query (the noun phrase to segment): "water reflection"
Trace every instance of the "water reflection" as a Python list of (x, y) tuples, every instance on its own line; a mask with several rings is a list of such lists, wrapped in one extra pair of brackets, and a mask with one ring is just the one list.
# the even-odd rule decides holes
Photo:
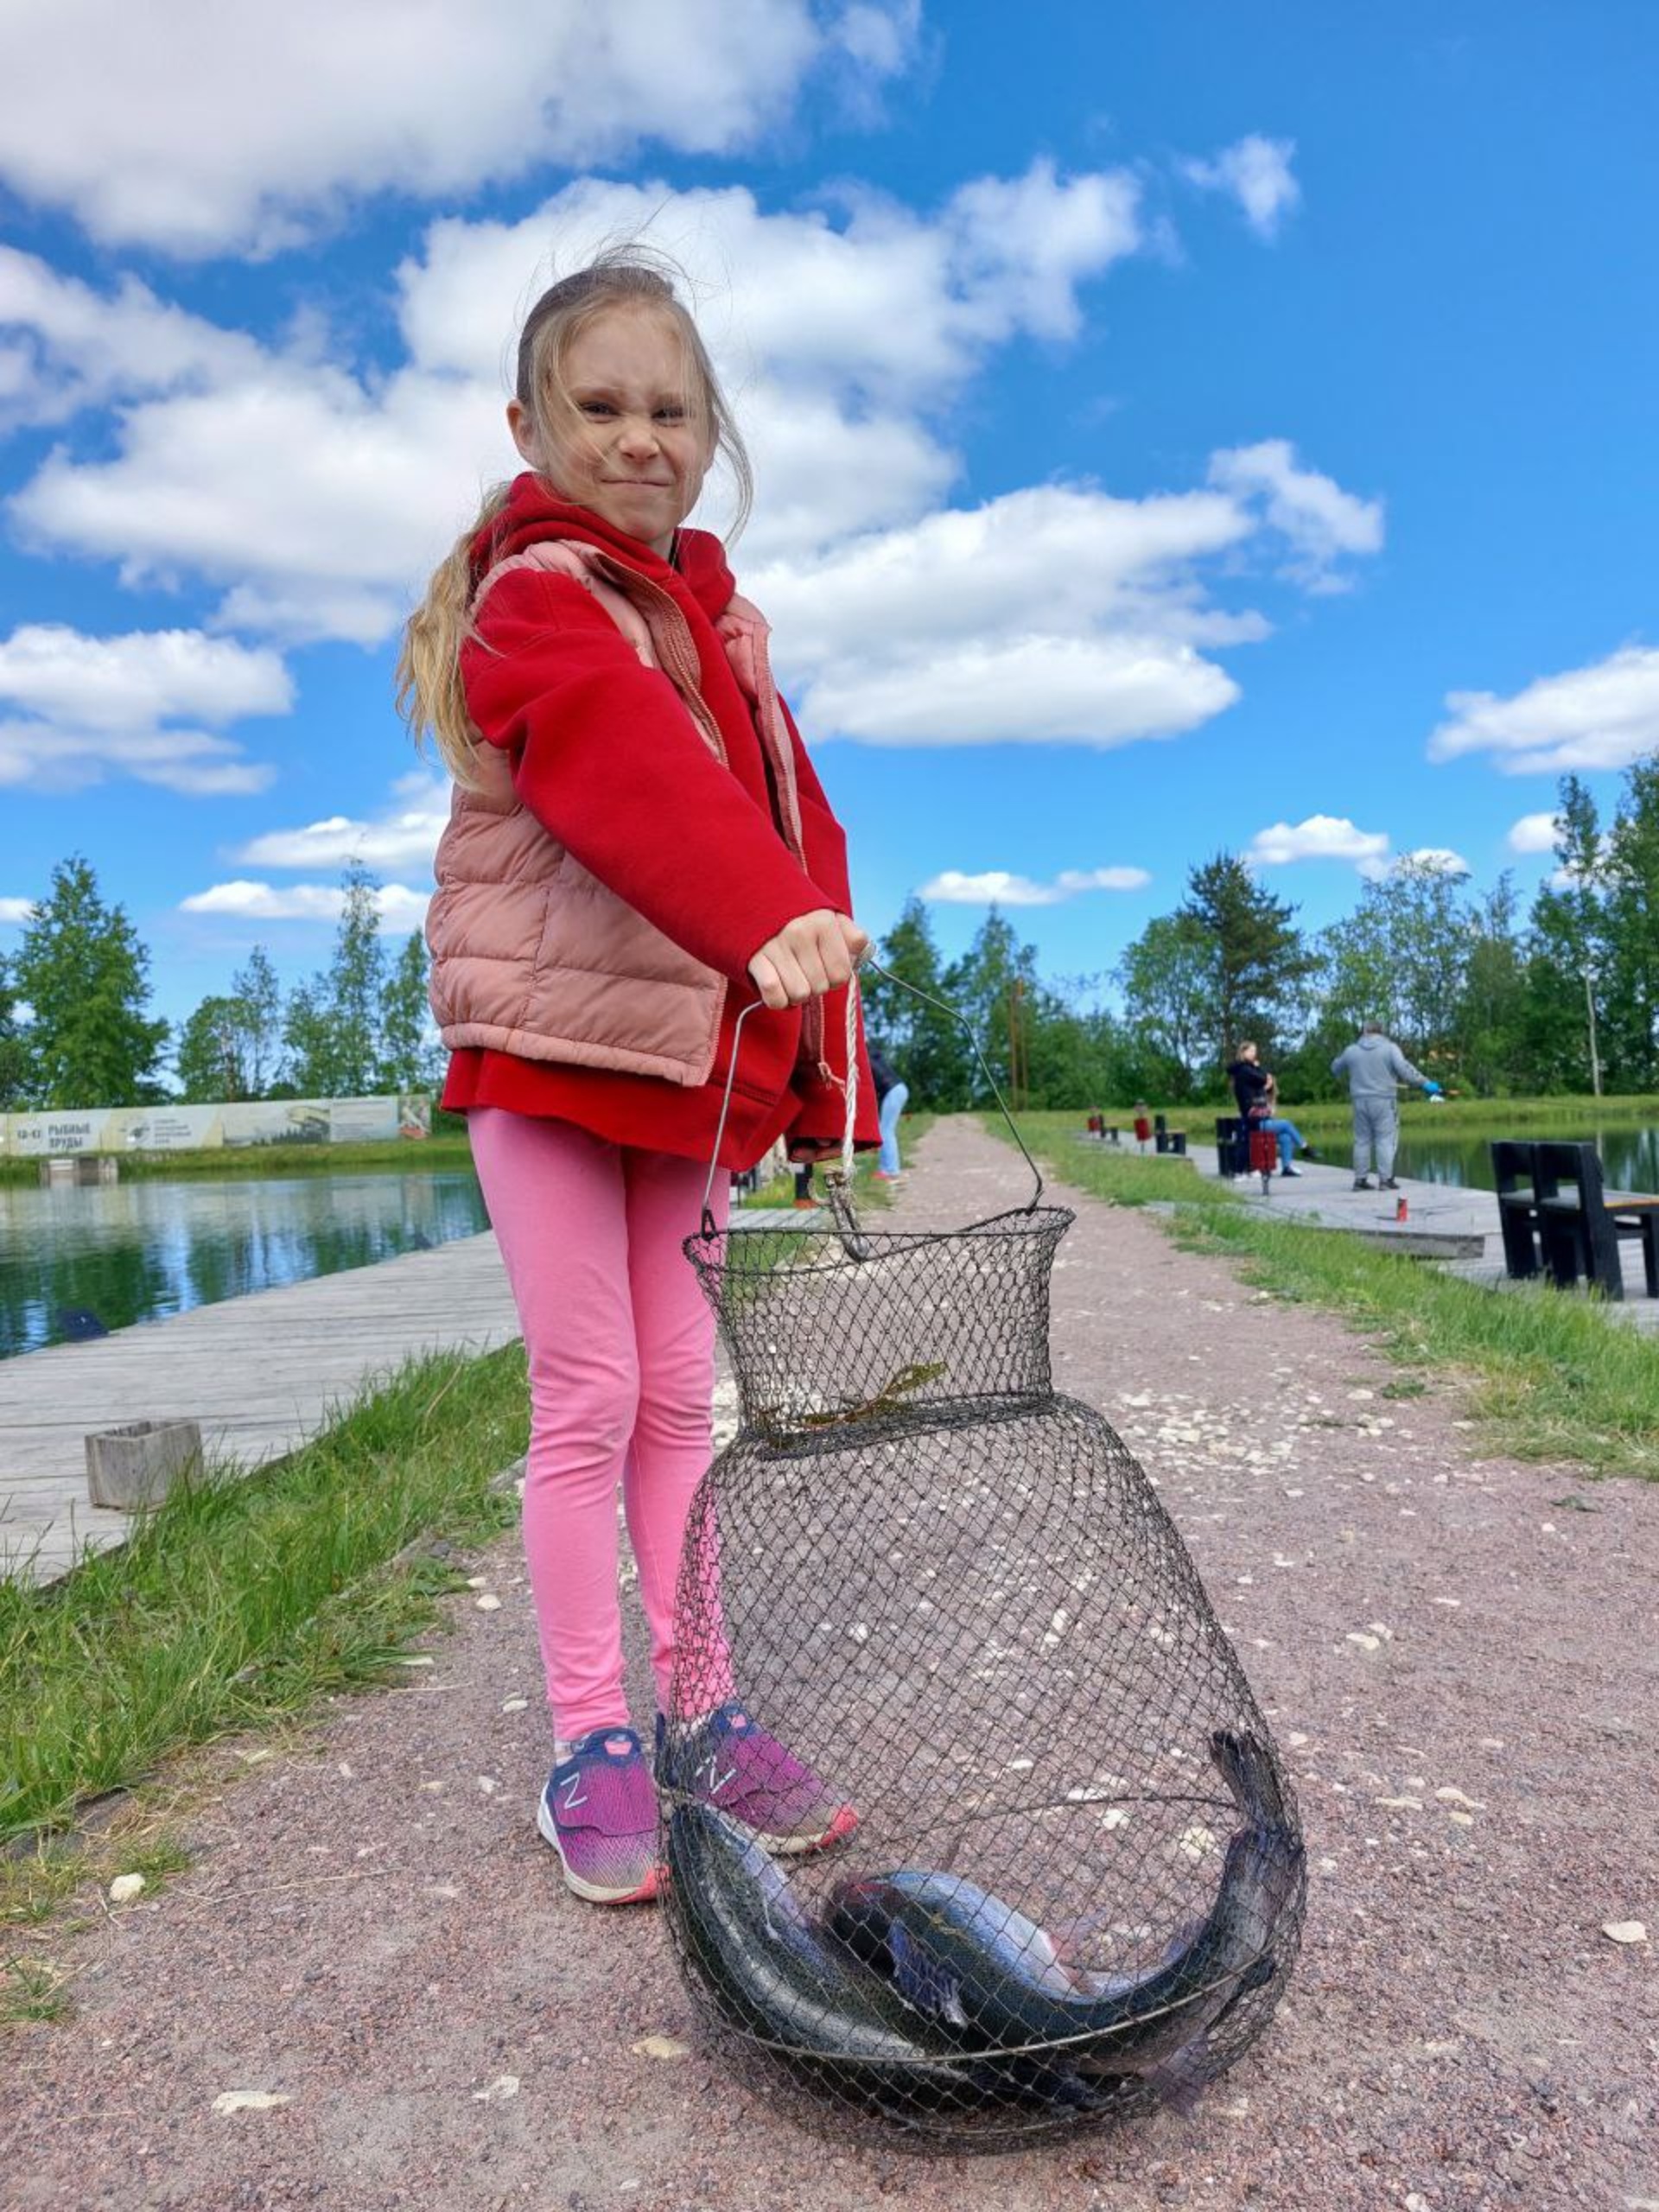
[[(1659, 1126), (1634, 1124), (1596, 1127), (1569, 1114), (1560, 1125), (1507, 1131), (1497, 1126), (1485, 1135), (1425, 1133), (1421, 1122), (1402, 1137), (1396, 1158), (1396, 1173), (1408, 1178), (1460, 1187), (1494, 1188), (1488, 1136), (1513, 1135), (1522, 1139), (1542, 1138), (1596, 1142), (1601, 1157), (1605, 1185), (1611, 1190), (1659, 1194)], [(1346, 1154), (1333, 1146), (1331, 1157), (1341, 1160)]]
[(108, 1186), (0, 1187), (0, 1358), (67, 1339), (63, 1317), (79, 1308), (112, 1329), (269, 1287), (361, 1266), (486, 1228), (481, 1194), (470, 1172), (134, 1182)]

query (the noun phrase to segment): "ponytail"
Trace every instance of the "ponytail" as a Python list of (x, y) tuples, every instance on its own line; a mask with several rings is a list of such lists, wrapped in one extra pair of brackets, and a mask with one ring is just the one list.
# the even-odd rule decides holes
[(467, 711), (460, 671), (461, 650), (473, 631), (471, 612), (474, 585), (472, 547), (478, 532), (505, 508), (510, 487), (499, 484), (486, 495), (476, 521), (461, 535), (433, 574), (424, 598), (406, 623), (397, 671), (396, 707), (417, 745), (429, 735), (445, 767), (458, 784), (471, 785), (478, 734)]

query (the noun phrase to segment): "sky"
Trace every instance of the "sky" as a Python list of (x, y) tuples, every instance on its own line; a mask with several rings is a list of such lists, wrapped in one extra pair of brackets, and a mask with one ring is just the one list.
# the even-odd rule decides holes
[[(1442, 855), (1485, 891), (1508, 868), (1525, 899), (1552, 869), (1551, 808), (1568, 772), (1611, 805), (1625, 766), (1658, 748), (1659, 264), (1659, 10), (1641, 0), (1399, 0), (1385, 10), (1197, 0), (8, 0), (0, 27), (0, 956), (67, 855), (84, 854), (151, 950), (156, 1010), (180, 1020), (262, 944), (289, 982), (327, 962), (342, 866), (355, 854), (379, 877), (387, 931), (418, 927), (447, 801), (442, 777), (411, 750), (391, 701), (397, 631), (430, 569), (515, 460), (502, 418), (518, 321), (542, 287), (603, 241), (640, 235), (678, 259), (753, 455), (757, 502), (733, 565), (773, 626), (773, 660), (849, 835), (858, 918), (879, 935), (919, 893), (950, 955), (999, 904), (1055, 980), (1100, 977), (1213, 853), (1237, 853), (1316, 930), (1405, 855)], [(716, 477), (695, 519), (722, 529), (730, 501)]]

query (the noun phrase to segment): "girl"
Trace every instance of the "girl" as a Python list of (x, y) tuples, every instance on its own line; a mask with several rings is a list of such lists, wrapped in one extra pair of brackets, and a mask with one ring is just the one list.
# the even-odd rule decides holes
[[(619, 1482), (648, 1622), (658, 1702), (656, 1780), (699, 1789), (771, 1850), (815, 1849), (854, 1825), (852, 1808), (742, 1708), (728, 1675), (690, 1686), (703, 1719), (687, 1745), (666, 1743), (675, 1585), (690, 1498), (710, 1457), (714, 1328), (680, 1243), (696, 1229), (740, 1011), (758, 995), (766, 1010), (747, 1021), (717, 1164), (742, 1170), (782, 1135), (796, 1160), (835, 1151), (844, 1119), (844, 992), (868, 939), (850, 918), (844, 840), (768, 670), (765, 621), (737, 594), (718, 538), (683, 527), (717, 451), (727, 456), (747, 512), (748, 463), (700, 336), (667, 276), (637, 251), (620, 250), (550, 287), (524, 322), (507, 423), (526, 469), (495, 493), (438, 571), (406, 632), (399, 701), (414, 731), (431, 731), (456, 784), (428, 922), (433, 1010), (452, 1058), (442, 1105), (467, 1114), (471, 1147), (524, 1329), (532, 1405), (523, 1525), (556, 1744), (537, 1821), (576, 1895), (601, 1904), (646, 1899), (657, 1891), (653, 1776), (625, 1703), (617, 1577)], [(874, 1103), (861, 1050), (857, 1138), (874, 1141)]]

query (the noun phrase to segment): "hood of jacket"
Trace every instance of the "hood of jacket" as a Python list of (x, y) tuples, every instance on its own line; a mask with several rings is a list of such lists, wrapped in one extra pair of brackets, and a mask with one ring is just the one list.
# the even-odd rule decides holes
[(498, 563), (550, 538), (576, 537), (616, 554), (640, 575), (660, 584), (675, 574), (689, 588), (712, 623), (730, 606), (736, 587), (721, 541), (711, 532), (683, 527), (677, 534), (674, 563), (664, 561), (651, 546), (608, 524), (593, 510), (561, 499), (543, 477), (526, 471), (512, 480), (506, 506), (481, 527), (473, 540), (472, 555), (475, 582)]

